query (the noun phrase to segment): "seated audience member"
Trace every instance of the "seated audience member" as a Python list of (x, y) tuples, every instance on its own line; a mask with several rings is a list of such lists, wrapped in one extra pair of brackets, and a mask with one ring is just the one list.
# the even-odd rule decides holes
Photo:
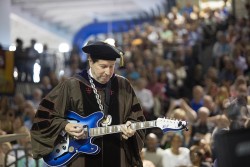
[(15, 153), (17, 158), (21, 158), (21, 157), (25, 156), (26, 152), (25, 154), (25, 148), (29, 145), (31, 140), (30, 137), (30, 133), (28, 128), (24, 126), (20, 126), (22, 127), (19, 127), (19, 129), (17, 129), (15, 133), (20, 134), (18, 133), (23, 134), (27, 134), (27, 136), (22, 138), (18, 139), (16, 144), (13, 145), (13, 149), (18, 149), (16, 153), (14, 152), (16, 151), (13, 151), (9, 154), (15, 156)]
[(212, 152), (211, 145), (211, 141), (208, 141), (204, 139), (201, 139), (198, 144), (199, 147), (202, 151), (203, 149), (203, 162), (210, 164), (211, 164), (213, 160), (212, 159)]
[(24, 98), (24, 94), (20, 93), (16, 93), (13, 98), (13, 100), (11, 106), (13, 108), (18, 111), (19, 110), (23, 107), (26, 101), (25, 96)]
[[(15, 164), (11, 165), (13, 163), (17, 160), (16, 159), (14, 156), (8, 154), (9, 150), (13, 148), (12, 147), (10, 143), (8, 142), (4, 142), (6, 143), (0, 143), (0, 165), (1, 167), (5, 167), (5, 165), (10, 165), (9, 167), (15, 167)], [(5, 159), (7, 155), (7, 159), (6, 159), (7, 161), (5, 162)]]
[(157, 135), (153, 133), (149, 133), (146, 137), (145, 143), (146, 147), (142, 150), (144, 157), (145, 160), (148, 160), (152, 162), (155, 166), (156, 167), (162, 167), (162, 158), (163, 148), (162, 150), (159, 146), (159, 143)]
[(16, 113), (15, 118), (13, 122), (12, 129), (13, 129), (13, 133), (17, 133), (19, 131), (20, 127), (24, 126), (24, 122), (23, 115), (21, 114), (17, 114)]
[(141, 151), (140, 154), (141, 160), (142, 158), (143, 167), (155, 167), (155, 166), (150, 160), (146, 160), (144, 157), (144, 152)]
[[(247, 80), (244, 76), (240, 75), (235, 79), (235, 80), (233, 84), (231, 85), (229, 89), (230, 91), (230, 96), (233, 97), (237, 97), (239, 94), (239, 87), (241, 87), (241, 85), (246, 85), (247, 87)], [(247, 90), (243, 91), (246, 93), (247, 93)]]
[(210, 112), (210, 116), (209, 114), (210, 118), (212, 116), (217, 116), (215, 115), (219, 114), (220, 111), (218, 107), (212, 97), (213, 96), (207, 95), (205, 95), (204, 98), (204, 104), (203, 106), (208, 108)]
[[(5, 135), (7, 133), (1, 129), (0, 130), (0, 135)], [(0, 121), (1, 123), (1, 119)]]
[[(177, 109), (170, 110), (168, 111), (166, 116), (169, 117), (173, 119), (182, 120), (186, 120), (187, 116), (186, 117), (186, 112), (184, 110), (180, 108), (176, 108)], [(165, 133), (161, 139), (160, 144), (161, 148), (165, 149), (170, 148), (171, 142), (171, 140), (175, 132), (169, 131), (171, 132)], [(170, 104), (170, 108), (174, 108), (175, 107), (171, 107), (172, 105), (171, 106)], [(171, 103), (173, 103), (172, 101)]]
[(144, 112), (145, 117), (147, 120), (151, 120), (155, 119), (153, 111), (154, 101), (153, 95), (151, 91), (150, 90), (146, 88), (147, 82), (145, 78), (141, 78), (136, 81), (135, 92), (135, 93), (139, 100)]
[[(190, 107), (184, 99), (180, 99), (176, 100), (172, 99), (171, 101), (170, 99), (170, 105), (168, 110), (166, 114), (166, 117), (174, 117), (172, 118), (188, 121), (190, 123), (191, 123), (195, 122), (197, 117), (197, 113)], [(184, 116), (179, 117), (180, 114)], [(181, 114), (182, 113), (184, 114)]]
[(205, 157), (204, 154), (205, 153), (203, 149), (202, 149), (198, 146), (197, 145), (193, 145), (192, 147), (191, 145), (190, 152), (190, 159), (192, 163), (192, 167), (212, 167), (211, 163), (209, 163), (204, 161)]
[(29, 100), (28, 99), (25, 103), (24, 107), (22, 111), (23, 117), (24, 119), (24, 123), (25, 125), (28, 129), (32, 129), (31, 128), (33, 121), (33, 120), (35, 116), (36, 110), (32, 104), (33, 103)]
[(31, 99), (32, 104), (35, 110), (35, 113), (39, 105), (42, 100), (42, 98), (43, 94), (42, 89), (38, 88), (35, 88), (33, 91)]
[[(184, 120), (189, 122), (189, 125), (191, 125), (197, 115), (195, 111), (189, 107), (187, 103), (182, 99), (180, 99), (180, 104), (177, 106), (183, 106), (181, 107), (174, 108), (176, 102), (173, 101), (171, 102), (169, 111), (168, 111), (166, 116), (177, 120)], [(170, 147), (171, 139), (174, 133), (175, 132), (167, 132), (169, 133), (165, 133), (162, 138), (160, 143), (161, 147), (161, 148), (166, 149)], [(184, 135), (183, 144), (182, 146), (187, 147), (189, 147), (192, 142), (192, 138), (191, 134), (192, 130), (192, 127), (189, 126), (190, 131), (182, 131), (183, 135)]]
[(170, 131), (170, 132), (165, 133), (162, 137), (160, 143), (160, 147), (165, 150), (166, 149), (170, 148), (171, 142), (171, 140), (175, 132)]
[(43, 160), (44, 159), (41, 159), (37, 160), (33, 159), (31, 151), (31, 145), (30, 143), (26, 145), (26, 154), (25, 156), (20, 158), (17, 163), (17, 166), (26, 166), (27, 164), (27, 167), (45, 167)]
[(44, 76), (42, 79), (41, 83), (40, 88), (41, 89), (43, 93), (42, 97), (45, 97), (52, 89), (51, 81), (49, 77), (48, 76)]
[(229, 99), (230, 95), (228, 90), (227, 87), (223, 86), (219, 87), (217, 94), (217, 97), (216, 95), (214, 102), (215, 100), (215, 105), (217, 106), (218, 110), (218, 114), (222, 114), (224, 111), (225, 107), (224, 105), (225, 101), (227, 101)]
[(183, 138), (181, 134), (177, 132), (176, 134), (175, 132), (171, 140), (171, 147), (165, 150), (164, 149), (163, 158), (163, 167), (175, 167), (179, 166), (184, 167), (189, 167), (191, 164), (189, 152), (190, 152), (188, 148), (182, 147), (181, 147), (183, 140)]
[(188, 130), (184, 130), (182, 131), (183, 139), (183, 145), (181, 146), (188, 148), (190, 148), (192, 145), (194, 141), (193, 140), (192, 131), (192, 127), (189, 123), (188, 126)]
[(219, 115), (213, 116), (208, 118), (209, 122), (211, 122), (215, 124), (215, 126), (213, 130), (212, 135), (218, 131), (218, 130), (225, 129), (229, 129), (230, 122), (226, 115), (224, 114)]
[(244, 128), (249, 120), (249, 113), (247, 105), (247, 100), (248, 100), (246, 96), (240, 96), (238, 97), (227, 104), (225, 105), (227, 106), (225, 110), (225, 114), (230, 121), (230, 125), (229, 126), (230, 130), (237, 129), (239, 129)]
[(198, 111), (198, 118), (196, 122), (193, 126), (193, 135), (195, 140), (197, 140), (206, 139), (209, 143), (211, 135), (213, 128), (214, 125), (208, 121), (209, 113), (209, 112), (208, 108), (204, 107), (200, 107)]
[(192, 94), (192, 99), (190, 103), (191, 103), (191, 108), (197, 112), (199, 108), (203, 106), (204, 101), (203, 100), (205, 92), (204, 94), (204, 88), (202, 86), (198, 85), (197, 85), (193, 87)]
[(13, 133), (13, 129), (12, 126), (15, 118), (16, 110), (15, 110), (12, 108), (8, 108), (5, 113), (1, 118), (0, 116), (0, 128), (3, 132), (4, 133), (9, 134)]
[(0, 99), (0, 116), (3, 117), (5, 115), (6, 111), (9, 107), (8, 97), (6, 96), (2, 96)]
[[(14, 156), (16, 157), (17, 161), (17, 165), (18, 167), (29, 165), (26, 167), (42, 167), (43, 165), (43, 160), (41, 159), (39, 159), (37, 163), (32, 157), (31, 152), (31, 141), (29, 129), (25, 126), (22, 126), (18, 128), (15, 133), (26, 134), (27, 134), (27, 136), (19, 139), (17, 140), (17, 144), (15, 144), (13, 145), (13, 149), (14, 150), (10, 151), (9, 155)], [(29, 160), (28, 161), (28, 162), (25, 161)], [(38, 164), (38, 166), (35, 165)]]

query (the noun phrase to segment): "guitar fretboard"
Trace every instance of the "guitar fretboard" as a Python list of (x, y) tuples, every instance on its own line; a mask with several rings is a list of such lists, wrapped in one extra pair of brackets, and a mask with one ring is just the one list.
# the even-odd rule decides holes
[[(124, 124), (120, 125), (114, 125), (110, 126), (102, 127), (91, 128), (89, 131), (89, 136), (92, 137), (102, 136), (103, 135), (117, 133), (121, 132), (121, 127), (126, 125)], [(154, 120), (155, 121), (150, 121), (140, 122), (132, 123), (131, 125), (131, 129), (135, 130), (144, 129), (155, 127), (156, 127), (156, 121)]]

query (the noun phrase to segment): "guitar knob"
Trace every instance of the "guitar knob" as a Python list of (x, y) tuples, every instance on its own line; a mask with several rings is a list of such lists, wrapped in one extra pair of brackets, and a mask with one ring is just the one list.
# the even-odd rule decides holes
[(75, 151), (73, 150), (75, 150), (73, 146), (71, 146), (69, 148), (69, 152), (71, 153)]
[(66, 150), (66, 146), (62, 146), (63, 150)]
[(61, 151), (58, 149), (56, 149), (56, 153), (59, 153)]

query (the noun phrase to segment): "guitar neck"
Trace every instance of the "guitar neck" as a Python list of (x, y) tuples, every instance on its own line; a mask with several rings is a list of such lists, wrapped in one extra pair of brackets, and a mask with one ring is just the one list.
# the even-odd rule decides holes
[[(107, 134), (120, 133), (121, 131), (121, 127), (125, 125), (126, 124), (121, 124), (123, 125), (114, 125), (110, 126), (102, 127), (91, 128), (89, 131), (89, 136), (92, 137), (102, 136)], [(131, 129), (136, 130), (151, 128), (156, 127), (156, 122), (155, 120), (153, 121), (137, 122), (131, 124)]]

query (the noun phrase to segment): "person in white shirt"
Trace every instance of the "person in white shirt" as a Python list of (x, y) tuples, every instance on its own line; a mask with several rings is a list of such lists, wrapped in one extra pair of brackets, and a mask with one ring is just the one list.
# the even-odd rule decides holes
[(151, 161), (155, 166), (156, 167), (162, 167), (162, 163), (163, 153), (164, 150), (163, 149), (159, 147), (159, 143), (157, 135), (153, 133), (149, 133), (146, 137), (145, 144), (146, 147), (142, 149), (143, 155), (144, 155), (144, 159), (147, 160)]
[(152, 90), (146, 89), (147, 81), (145, 78), (141, 78), (136, 81), (135, 92), (135, 93), (139, 100), (144, 112), (144, 116), (145, 116), (147, 120), (151, 120), (154, 119), (153, 111), (154, 101), (153, 95), (151, 91)]
[(171, 141), (171, 147), (165, 150), (164, 149), (163, 158), (162, 164), (163, 162), (163, 167), (187, 167), (191, 166), (190, 156), (189, 154), (190, 150), (188, 148), (182, 147), (181, 148), (183, 138), (181, 134), (177, 132), (177, 133), (174, 134)]
[(143, 167), (155, 167), (154, 163), (151, 161), (144, 158), (144, 152), (141, 151), (140, 154), (141, 160), (142, 158)]

